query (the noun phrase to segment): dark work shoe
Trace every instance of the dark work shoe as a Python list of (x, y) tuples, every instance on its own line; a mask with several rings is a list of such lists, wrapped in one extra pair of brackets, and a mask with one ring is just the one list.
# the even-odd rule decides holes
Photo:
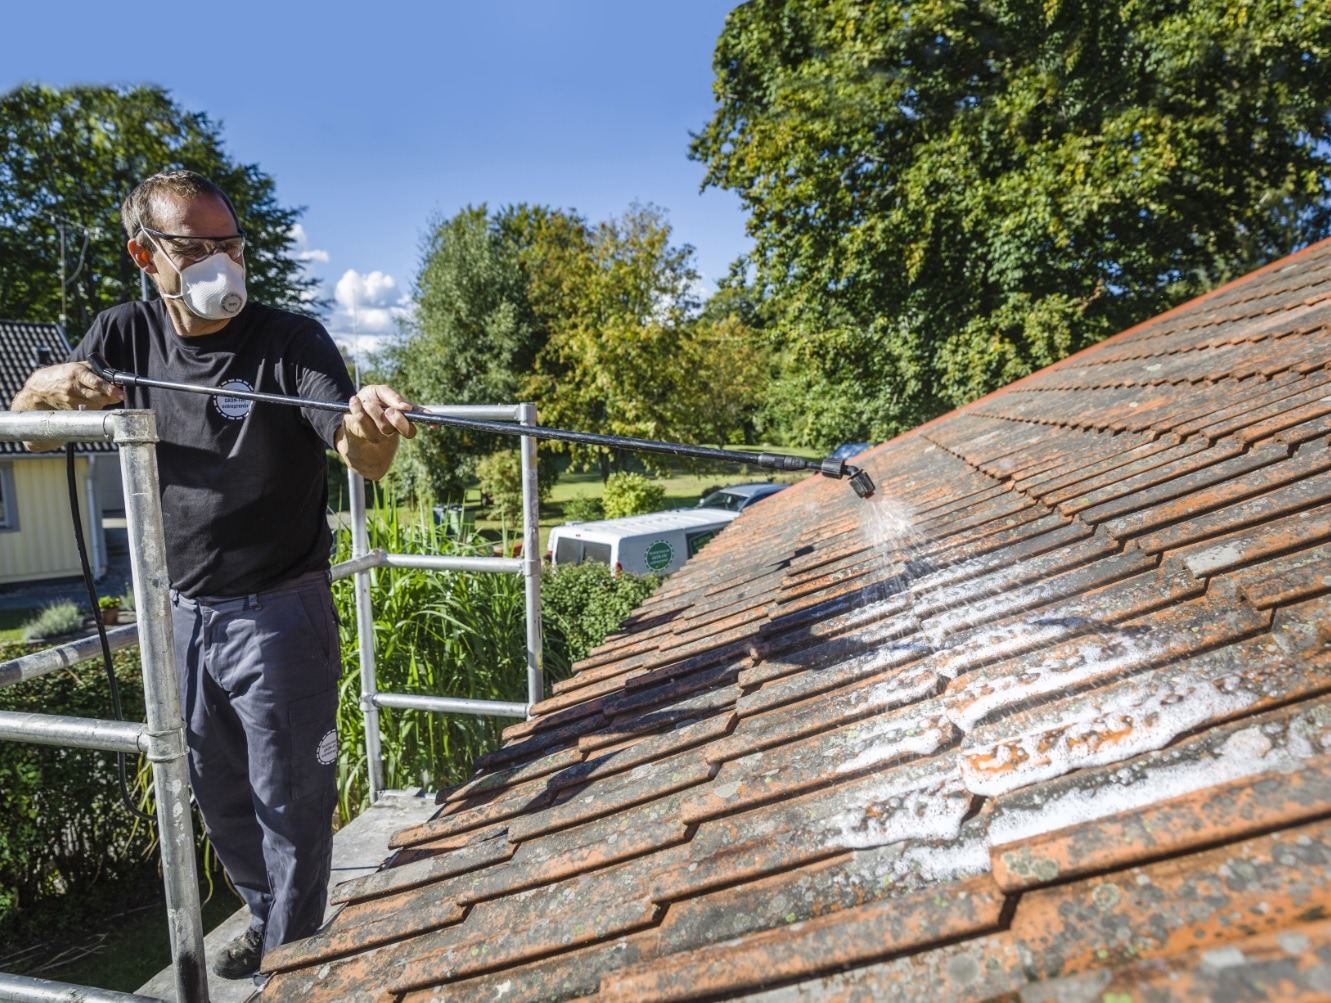
[(263, 932), (250, 927), (226, 945), (218, 955), (212, 966), (213, 973), (226, 979), (240, 979), (254, 975), (258, 971), (263, 951)]

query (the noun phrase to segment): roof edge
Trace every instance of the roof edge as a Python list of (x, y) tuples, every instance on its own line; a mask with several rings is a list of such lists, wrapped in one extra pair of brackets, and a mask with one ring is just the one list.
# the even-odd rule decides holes
[(1032, 372), (1008, 384), (921, 424), (893, 438), (888, 442), (897, 442), (921, 432), (967, 409), (1007, 393), (1049, 369), (1097, 350), (1159, 321), (1195, 307), (1211, 298), (1255, 279), (1275, 269), (1286, 265), (1305, 255), (1331, 244), (1331, 235), (1270, 262), (1254, 270), (1181, 303), (1160, 314), (1154, 315), (1064, 358)]

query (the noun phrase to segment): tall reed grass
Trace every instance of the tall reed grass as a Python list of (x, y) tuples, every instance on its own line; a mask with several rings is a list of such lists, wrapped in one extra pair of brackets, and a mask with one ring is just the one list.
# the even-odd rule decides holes
[[(526, 700), (526, 646), (522, 576), (380, 568), (373, 573), (371, 591), (379, 691), (519, 702)], [(501, 730), (512, 720), (383, 708), (379, 717), (386, 786), (392, 790), (420, 786), (435, 791), (468, 778), (474, 758), (498, 744)], [(351, 819), (369, 802), (363, 717), (359, 705), (360, 682), (353, 579), (334, 583), (334, 596), (341, 624), (343, 672), (339, 710), (339, 800), (343, 821)], [(406, 517), (391, 503), (372, 507), (367, 518), (370, 547), (396, 553), (488, 555), (494, 544), (477, 536), (455, 539), (434, 523), (428, 510)], [(350, 558), (350, 533), (338, 534), (336, 561)]]

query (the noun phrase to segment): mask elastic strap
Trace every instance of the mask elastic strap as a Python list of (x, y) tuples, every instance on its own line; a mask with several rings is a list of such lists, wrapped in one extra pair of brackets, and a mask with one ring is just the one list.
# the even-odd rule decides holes
[(183, 300), (183, 275), (180, 269), (176, 267), (170, 257), (161, 246), (157, 244), (147, 232), (145, 227), (141, 225), (138, 232), (149, 240), (152, 244), (152, 246), (162, 253), (164, 258), (181, 279), (181, 286), (182, 292), (177, 294), (166, 294), (161, 288), (159, 283), (157, 290), (159, 297), (165, 299), (174, 299)]

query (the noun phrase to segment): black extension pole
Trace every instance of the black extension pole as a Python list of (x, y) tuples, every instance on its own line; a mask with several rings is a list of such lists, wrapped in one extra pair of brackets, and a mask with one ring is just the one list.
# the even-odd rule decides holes
[[(863, 498), (872, 497), (875, 488), (867, 473), (840, 460), (829, 458), (820, 461), (782, 454), (758, 453), (725, 450), (717, 448), (566, 430), (537, 425), (515, 425), (511, 423), (455, 417), (424, 412), (403, 412), (407, 419), (418, 424), (453, 427), (511, 436), (523, 436), (627, 450), (743, 463), (775, 470), (815, 470), (825, 476), (836, 478), (850, 477), (852, 488)], [(349, 413), (348, 403), (257, 392), (215, 388), (150, 378), (110, 368), (101, 357), (94, 356), (89, 363), (99, 377), (113, 383), (130, 387), (138, 386)]]

